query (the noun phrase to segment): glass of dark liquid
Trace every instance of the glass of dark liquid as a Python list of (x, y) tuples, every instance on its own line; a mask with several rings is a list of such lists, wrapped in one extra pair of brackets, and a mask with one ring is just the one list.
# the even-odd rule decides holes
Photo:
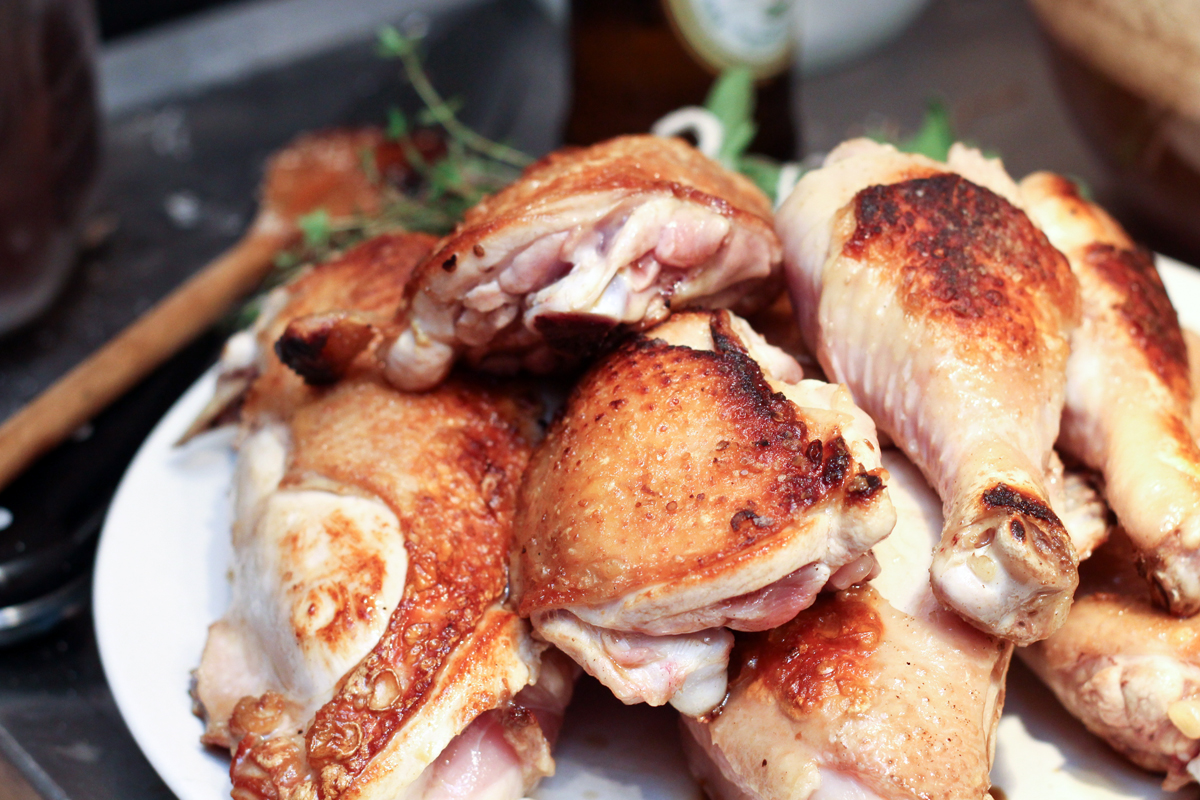
[(589, 144), (618, 135), (647, 132), (656, 120), (679, 107), (702, 104), (718, 73), (727, 67), (748, 67), (755, 74), (758, 93), (755, 120), (758, 133), (749, 150), (783, 160), (798, 159), (799, 139), (792, 114), (791, 60), (793, 0), (572, 0), (570, 8), (573, 61), (573, 101), (565, 137), (568, 144)]
[(81, 223), (95, 187), (100, 155), (100, 124), (95, 85), (96, 25), (90, 0), (0, 0), (0, 335), (25, 323), (46, 308), (65, 283), (74, 260)]

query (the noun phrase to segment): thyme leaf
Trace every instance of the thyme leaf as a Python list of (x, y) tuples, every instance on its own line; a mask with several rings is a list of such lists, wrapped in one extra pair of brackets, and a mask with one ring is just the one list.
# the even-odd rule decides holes
[(492, 141), (476, 133), (458, 120), (453, 107), (444, 100), (434, 87), (423, 67), (414, 42), (401, 34), (395, 27), (387, 26), (379, 31), (379, 50), (382, 55), (400, 60), (410, 82), (425, 105), (430, 120), (443, 127), (450, 136), (467, 147), (494, 160), (519, 168), (529, 165), (534, 160), (521, 151)]
[(941, 101), (935, 99), (928, 101), (922, 124), (915, 134), (896, 143), (898, 150), (923, 155), (937, 161), (945, 161), (956, 138), (950, 114), (946, 107)]

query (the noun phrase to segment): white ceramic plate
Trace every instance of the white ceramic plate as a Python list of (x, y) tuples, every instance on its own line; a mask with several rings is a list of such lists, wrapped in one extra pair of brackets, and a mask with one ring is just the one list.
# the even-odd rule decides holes
[[(233, 463), (230, 432), (213, 433), (179, 449), (172, 446), (209, 397), (215, 380), (211, 372), (194, 385), (161, 421), (133, 461), (118, 490), (103, 531), (97, 558), (94, 591), (95, 624), (102, 663), (118, 706), (136, 741), (165, 782), (183, 800), (222, 800), (230, 795), (226, 759), (200, 747), (201, 722), (193, 715), (188, 690), (191, 671), (198, 662), (209, 624), (223, 614), (229, 598), (229, 492)], [(585, 683), (571, 708), (557, 755), (559, 771), (534, 793), (541, 800), (693, 800), (701, 795), (686, 774), (670, 710), (622, 706), (593, 683)], [(992, 779), (1010, 800), (1101, 800), (1171, 796), (1160, 791), (1157, 779), (1128, 765), (1069, 717), (1028, 672), (1014, 663)], [(1160, 258), (1160, 269), (1184, 325), (1200, 330), (1200, 272)]]

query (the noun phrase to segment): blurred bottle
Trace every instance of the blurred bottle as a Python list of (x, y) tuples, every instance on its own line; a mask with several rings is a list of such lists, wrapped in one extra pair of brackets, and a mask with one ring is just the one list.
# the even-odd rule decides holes
[(64, 283), (73, 261), (81, 221), (95, 184), (99, 161), (99, 125), (94, 72), (96, 32), (92, 6), (88, 0), (0, 0), (0, 334), (28, 321), (49, 305)]
[(796, 158), (800, 146), (791, 116), (791, 0), (571, 0), (571, 34), (574, 60), (572, 109), (565, 137), (570, 144), (588, 144), (621, 134), (644, 132), (660, 117), (681, 106), (702, 104), (715, 76), (724, 68), (742, 65), (752, 68), (759, 80), (756, 114), (758, 134), (750, 150), (783, 159)]

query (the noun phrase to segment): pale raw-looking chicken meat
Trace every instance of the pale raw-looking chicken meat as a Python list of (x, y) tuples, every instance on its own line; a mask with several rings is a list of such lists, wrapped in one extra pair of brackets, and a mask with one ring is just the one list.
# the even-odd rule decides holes
[(1049, 639), (1019, 650), (1021, 657), (1054, 692), (1063, 705), (1091, 731), (1142, 768), (1165, 773), (1163, 788), (1173, 790), (1200, 779), (1200, 617), (1177, 618), (1155, 606), (1153, 591), (1135, 569), (1136, 553), (1125, 534), (1118, 534), (1081, 567), (1081, 586), (1064, 626)]
[(1191, 615), (1200, 610), (1200, 454), (1190, 420), (1193, 397), (1187, 351), (1181, 327), (1149, 252), (1136, 246), (1119, 225), (1100, 208), (1080, 197), (1071, 181), (1050, 173), (1037, 173), (1021, 181), (1022, 195), (1031, 218), (1068, 259), (1081, 287), (1082, 322), (1072, 335), (1067, 370), (1067, 390), (1059, 448), (1104, 476), (1106, 498), (1137, 552), (1140, 570), (1150, 583), (1160, 604), (1177, 615)]
[(750, 307), (771, 301), (782, 286), (780, 245), (771, 224), (771, 202), (749, 180), (718, 165), (681, 140), (646, 135), (621, 137), (586, 148), (557, 151), (529, 168), (520, 179), (467, 212), (464, 220), (417, 270), (385, 359), (386, 373), (398, 388), (421, 391), (439, 383), (459, 357), (488, 370), (546, 372), (587, 355), (620, 329), (648, 327), (684, 307)]
[(809, 605), (825, 584), (842, 587), (866, 578), (875, 564), (867, 551), (890, 532), (895, 516), (885, 488), (873, 423), (851, 401), (844, 387), (804, 379), (796, 361), (763, 340), (729, 310), (684, 312), (632, 339), (592, 367), (575, 389), (531, 461), (518, 502), (513, 582), (519, 613), (530, 618), (538, 634), (570, 655), (625, 702), (671, 703), (686, 714), (703, 714), (724, 697), (732, 630), (762, 630), (781, 624)]
[[(1140, 767), (1165, 774), (1163, 787), (1173, 791), (1200, 779), (1200, 615), (1182, 619), (1156, 607), (1156, 591), (1137, 573), (1137, 553), (1125, 532), (1119, 532), (1082, 567), (1080, 588), (1064, 626), (1049, 639), (1018, 651), (1019, 655), (1052, 690), (1066, 708), (1091, 731)], [(1200, 338), (1185, 330), (1190, 357), (1200, 362)], [(1200, 370), (1191, 372), (1193, 389)]]
[[(206, 724), (205, 743), (230, 749), (233, 796), (239, 800), (447, 798), (518, 798), (554, 766), (549, 750), (573, 682), (573, 665), (557, 653), (545, 659), (526, 625), (505, 602), (515, 494), (528, 458), (536, 406), (504, 392), (457, 380), (421, 396), (400, 393), (383, 380), (368, 354), (348, 364), (340, 382), (326, 389), (308, 386), (266, 350), (250, 361), (256, 375), (240, 408), (242, 433), (236, 479), (231, 607), (211, 628), (193, 690)], [(400, 235), (362, 246), (342, 259), (314, 269), (281, 294), (280, 308), (263, 318), (260, 333), (285, 327), (297, 314), (355, 306), (355, 288), (364, 290), (390, 271), (393, 285), (429, 250), (430, 238)]]
[(985, 800), (1012, 644), (975, 629), (937, 602), (926, 576), (942, 529), (941, 503), (914, 466), (893, 449), (882, 456), (897, 517), (894, 532), (874, 548), (880, 572), (870, 583), (826, 595), (783, 627), (744, 638), (734, 651), (728, 699), (709, 719), (683, 718), (684, 745), (691, 768), (713, 800)]
[(1078, 320), (1078, 287), (1067, 263), (1019, 208), (1017, 188), (998, 163), (957, 145), (945, 164), (866, 140), (853, 140), (832, 151), (822, 168), (806, 174), (777, 213), (790, 290), (803, 334), (830, 379), (848, 385), (856, 401), (923, 472), (944, 502), (945, 528), (930, 568), (934, 591), (942, 602), (981, 629), (1018, 643), (1044, 638), (1062, 622), (1078, 579), (1076, 555), (1061, 522), (1049, 505), (1044, 483), (1063, 408), (1068, 339)]

